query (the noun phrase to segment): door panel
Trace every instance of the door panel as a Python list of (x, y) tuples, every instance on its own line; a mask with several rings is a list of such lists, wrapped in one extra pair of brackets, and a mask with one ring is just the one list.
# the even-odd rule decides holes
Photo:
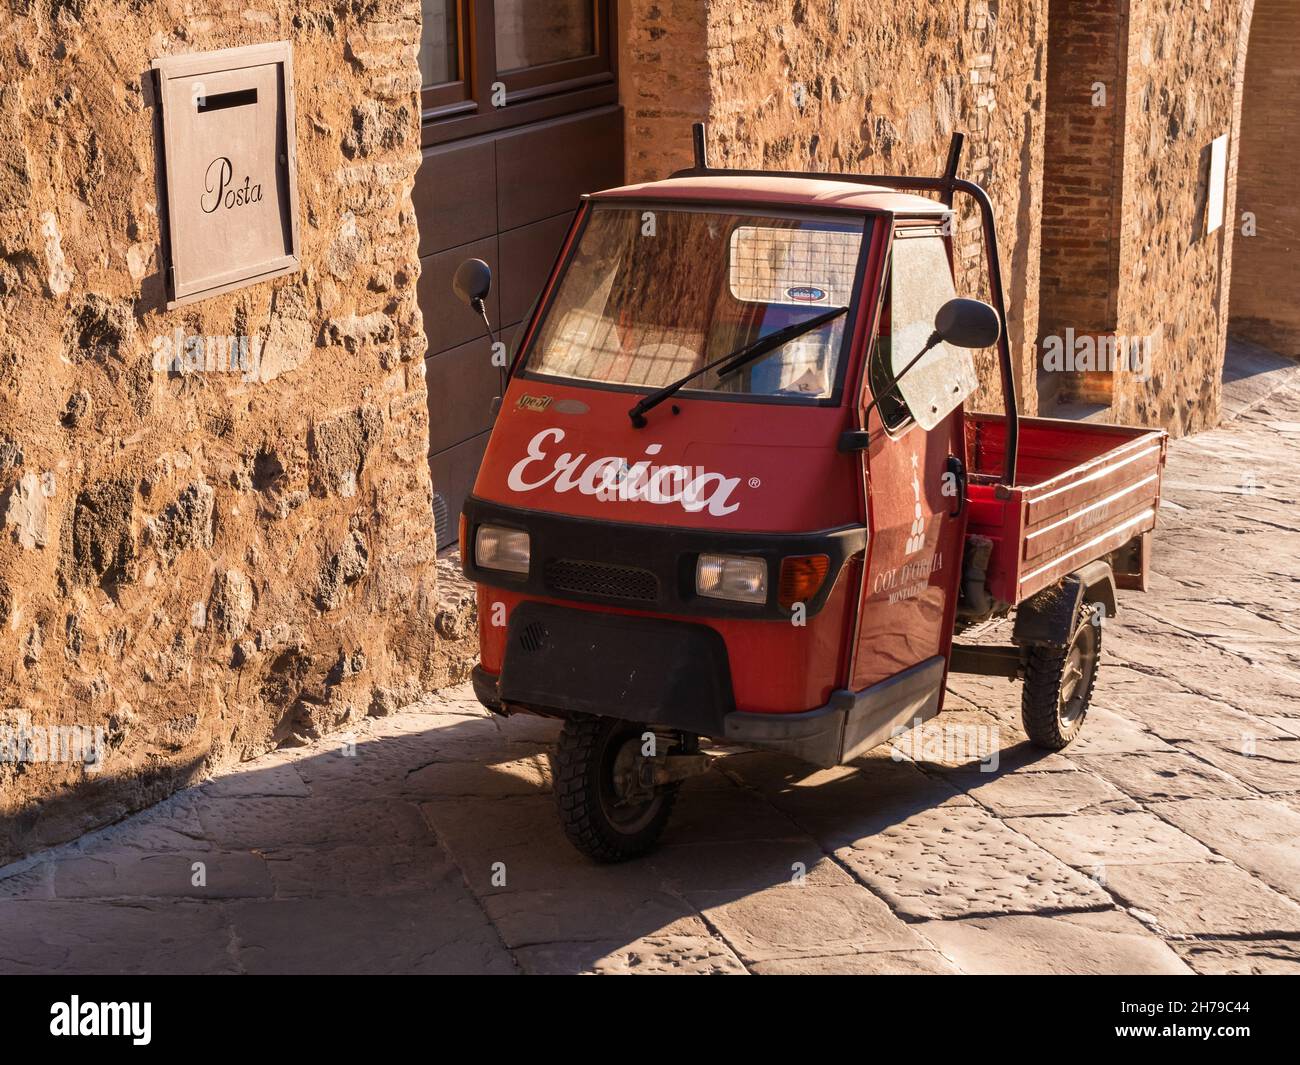
[(573, 212), (569, 211), (555, 217), (499, 234), (499, 252), (502, 265), (501, 290), (501, 312), (504, 319), (512, 325), (520, 322), (527, 313), (544, 285), (573, 218)]
[(952, 517), (958, 501), (942, 493), (950, 455), (962, 456), (961, 408), (928, 433), (914, 425), (898, 439), (890, 439), (882, 430), (867, 455), (871, 534), (869, 564), (863, 589), (852, 674), (852, 689), (861, 690), (939, 653), (946, 656), (950, 642), (966, 516)]
[(499, 371), (493, 367), (482, 321), (454, 297), (450, 282), (463, 259), (481, 257), (494, 271), (493, 287), (487, 303), (494, 334), (508, 346), (545, 282), (582, 194), (623, 182), (622, 112), (608, 107), (428, 149), (416, 178), (413, 200), (420, 228), (421, 274), (417, 290), (429, 346), (426, 367), (430, 429), (429, 454), (440, 548), (449, 546), (463, 500), (472, 487), (490, 429), (490, 403), (499, 390)]
[[(485, 335), (485, 327), (482, 319), (456, 297), (452, 290), (452, 279), (460, 263), (469, 258), (480, 258), (492, 268), (494, 276), (498, 273), (497, 237), (493, 237), (424, 257), (421, 261), (421, 275), (417, 285), (417, 294), (424, 319), (424, 326), (431, 353), (444, 351)], [(500, 288), (495, 282), (486, 302), (488, 316), (495, 327), (500, 321)]]
[[(491, 363), (489, 343), (486, 336), (430, 357), (426, 361), (426, 383), (430, 413), (430, 453), (436, 453), (491, 428), (490, 399), (499, 392), (500, 370)], [(460, 397), (454, 402), (449, 402), (450, 397)]]
[[(953, 295), (950, 247), (946, 239), (931, 227), (900, 226), (892, 242), (881, 317), (868, 363), (862, 405), (866, 407), (878, 392), (880, 400), (868, 413), (873, 445), (863, 454), (868, 492), (869, 551), (851, 669), (851, 687), (859, 691), (935, 656), (949, 654), (962, 561), (966, 516), (952, 472), (952, 461), (966, 463), (962, 400), (974, 386), (967, 354), (938, 344), (931, 356), (915, 361), (928, 342), (938, 308)], [(933, 403), (941, 392), (944, 406), (925, 413), (937, 416), (952, 402), (957, 405), (928, 431), (912, 419), (903, 392)], [(892, 382), (909, 366), (938, 382), (933, 389), (900, 389)]]
[(612, 108), (532, 125), (503, 135), (497, 140), (498, 218), (501, 229), (511, 229), (576, 208), (581, 194), (619, 185), (623, 182), (622, 133), (622, 108)]
[(412, 197), (420, 228), (420, 252), (422, 256), (468, 243), (495, 234), (498, 228), (495, 153), (495, 145), (490, 140), (463, 145), (457, 144), (426, 150), (421, 167), (417, 172)]

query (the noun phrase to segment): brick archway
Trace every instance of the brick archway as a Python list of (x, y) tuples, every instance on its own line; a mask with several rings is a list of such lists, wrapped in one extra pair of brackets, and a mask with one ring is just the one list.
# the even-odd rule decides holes
[(1300, 36), (1300, 0), (1255, 0), (1250, 22), (1240, 106), (1235, 225), (1228, 313), (1228, 333), (1289, 356), (1300, 358), (1300, 305), (1294, 297), (1300, 284), (1300, 200), (1293, 185), (1300, 168), (1300, 143), (1294, 129), (1294, 116), (1300, 108), (1300, 70), (1295, 61), (1295, 42)]

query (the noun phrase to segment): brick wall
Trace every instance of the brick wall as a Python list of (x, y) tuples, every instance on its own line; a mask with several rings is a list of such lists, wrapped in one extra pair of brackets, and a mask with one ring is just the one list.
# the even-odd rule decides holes
[[(1286, 355), (1300, 357), (1300, 209), (1295, 180), (1300, 172), (1300, 67), (1296, 55), (1300, 32), (1300, 4), (1294, 0), (1255, 0), (1245, 67), (1237, 177), (1237, 209), (1231, 221), (1235, 226), (1229, 331)], [(1246, 211), (1252, 215), (1256, 234), (1248, 237), (1242, 228)]]
[[(1192, 431), (1217, 422), (1235, 224), (1208, 235), (1198, 231), (1206, 194), (1204, 167), (1210, 143), (1222, 133), (1230, 136), (1227, 217), (1240, 222), (1235, 206), (1238, 121), (1252, 2), (1050, 0), (991, 0), (890, 0), (868, 5), (780, 0), (704, 0), (691, 4), (628, 0), (623, 95), (629, 109), (628, 170), (636, 178), (660, 176), (690, 159), (688, 122), (707, 114), (715, 160), (743, 166), (936, 173), (953, 128), (971, 133), (963, 173), (989, 186), (998, 214), (1023, 409), (1037, 408), (1036, 340), (1065, 329), (1149, 342), (1149, 375), (1119, 372), (1082, 390), (1107, 401), (1104, 418)], [(1266, 291), (1252, 277), (1295, 286), (1295, 198), (1279, 194), (1277, 181), (1291, 172), (1275, 139), (1295, 111), (1296, 66), (1288, 51), (1298, 32), (1285, 26), (1268, 34), (1262, 61), (1274, 74), (1256, 98), (1273, 101), (1256, 144), (1249, 134), (1254, 104), (1244, 114), (1242, 194), (1262, 202), (1273, 232), (1240, 252), (1248, 281), (1236, 291)], [(968, 213), (960, 220), (959, 249), (963, 288), (982, 292), (977, 220)], [(1261, 314), (1239, 294), (1232, 313), (1245, 329)], [(1294, 326), (1274, 316), (1254, 335), (1275, 337)], [(989, 379), (979, 405), (997, 409), (996, 384)], [(1288, 0), (1260, 0), (1260, 10), (1297, 10)], [(1092, 106), (1097, 81), (1106, 88), (1105, 106)], [(1050, 402), (1056, 381), (1043, 379), (1044, 399)]]
[(621, 0), (619, 7), (619, 45), (620, 97), (625, 110), (625, 150), (626, 176), (629, 183), (660, 179), (692, 162), (691, 124), (708, 119), (710, 54), (707, 36), (708, 4), (695, 0)]
[[(1048, 22), (1048, 62), (1043, 185), (1042, 253), (1039, 326), (1040, 336), (1063, 338), (1067, 329), (1077, 334), (1109, 334), (1115, 330), (1118, 299), (1118, 247), (1127, 47), (1127, 6), (1108, 0), (1052, 0)], [(1040, 401), (1076, 398), (1087, 391), (1078, 374), (1056, 372), (1039, 372)]]

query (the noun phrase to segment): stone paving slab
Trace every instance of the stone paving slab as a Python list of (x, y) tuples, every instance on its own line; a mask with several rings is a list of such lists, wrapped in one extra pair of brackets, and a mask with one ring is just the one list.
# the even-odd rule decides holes
[(246, 900), (228, 904), (227, 908), (242, 970), (251, 973), (451, 974), (468, 972), (507, 973), (515, 971), (514, 961), (480, 907), (460, 883), (439, 891), (403, 895), (351, 896), (335, 898)]
[(867, 840), (836, 852), (836, 856), (898, 913), (910, 919), (949, 918), (974, 915), (1097, 908), (1111, 906), (1111, 900), (1095, 883), (1061, 862), (1012, 825), (1045, 820), (1036, 818), (1004, 822), (979, 808), (938, 808), (917, 814)]
[(1116, 898), (1154, 921), (1165, 932), (1179, 936), (1292, 935), (1300, 939), (1300, 907), (1242, 869), (1225, 862), (1191, 864), (1113, 864), (1105, 870), (1104, 885)]
[(1154, 752), (1073, 756), (1087, 776), (1107, 781), (1132, 799), (1142, 803), (1158, 802), (1184, 798), (1251, 797), (1251, 790), (1227, 774), (1184, 751)]
[[(1225, 428), (1172, 444), (1150, 593), (1123, 593), (1119, 616), (1107, 620), (1095, 707), (1079, 741), (1060, 754), (1033, 749), (1019, 730), (1020, 687), (998, 678), (952, 677), (946, 715), (847, 766), (822, 771), (772, 754), (715, 746), (711, 771), (686, 783), (662, 847), (644, 860), (610, 868), (587, 862), (568, 845), (553, 814), (548, 753), (560, 727), (554, 720), (489, 717), (463, 685), (307, 746), (276, 751), (111, 827), (0, 869), (0, 972), (361, 973), (1300, 973), (1300, 528), (1293, 485), (1300, 483), (1300, 436), (1300, 390), (1292, 377)], [(957, 735), (989, 742), (988, 751), (943, 746)]]
[(556, 943), (572, 943), (621, 940), (627, 943), (649, 933), (706, 939), (711, 933), (697, 910), (678, 895), (659, 889), (630, 899), (626, 893), (617, 891), (595, 892), (567, 890), (520, 890), (487, 895), (481, 901), (484, 910), (496, 927), (504, 943), (512, 949)]
[(748, 971), (726, 944), (712, 936), (657, 935), (644, 937), (630, 943), (619, 940), (591, 943), (555, 943), (522, 948), (515, 954), (524, 973), (548, 975), (567, 974), (712, 975), (744, 975)]
[(1157, 814), (1240, 867), (1255, 874), (1276, 890), (1300, 902), (1300, 811), (1276, 801), (1266, 799), (1246, 800), (1225, 799), (1221, 800), (1187, 800), (1154, 806)]
[(130, 902), (99, 900), (33, 900), (29, 901), (0, 901), (0, 972), (33, 974), (59, 972), (83, 975), (235, 973), (241, 971), (229, 921), (221, 902), (138, 900)]
[(705, 891), (687, 892), (687, 898), (722, 935), (747, 964), (800, 958), (896, 951), (924, 951), (931, 948), (914, 927), (903, 922), (883, 900), (856, 883), (795, 885), (789, 882), (738, 896), (733, 892)]
[(975, 974), (1182, 974), (1191, 970), (1165, 942), (1153, 936), (1143, 925), (1123, 913), (1109, 911), (1049, 915), (1026, 914), (928, 923), (924, 931), (940, 950), (965, 972)]
[(1213, 856), (1202, 844), (1150, 813), (1129, 813), (1081, 814), (1059, 817), (1017, 818), (1007, 821), (1011, 827), (1034, 841), (1064, 862), (1077, 868), (1094, 869), (1123, 864), (1148, 864), (1166, 862), (1197, 862), (1210, 860)]
[(971, 778), (966, 794), (997, 817), (1046, 816), (1121, 808), (1128, 810), (1138, 809), (1136, 803), (1123, 792), (1100, 776), (1090, 772), (1000, 772)]
[(1205, 975), (1294, 975), (1300, 972), (1300, 940), (1244, 940), (1224, 939), (1220, 940), (1192, 940), (1174, 943), (1174, 947), (1195, 972)]
[(116, 853), (71, 858), (54, 865), (52, 894), (61, 899), (87, 898), (132, 900), (144, 898), (185, 897), (203, 899), (262, 897), (271, 894), (271, 877), (267, 864), (259, 854), (243, 851), (198, 851), (188, 854), (169, 852), (150, 854), (138, 850), (125, 849)]
[(911, 950), (907, 951), (889, 951), (816, 957), (801, 957), (759, 962), (750, 966), (750, 972), (760, 975), (841, 975), (845, 976), (922, 975), (948, 975), (962, 972), (952, 961), (936, 950)]

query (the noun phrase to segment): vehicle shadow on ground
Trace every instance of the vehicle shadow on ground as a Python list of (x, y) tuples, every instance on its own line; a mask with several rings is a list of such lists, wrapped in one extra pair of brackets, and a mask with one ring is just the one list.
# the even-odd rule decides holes
[[(959, 769), (946, 776), (877, 751), (847, 766), (821, 771), (778, 755), (721, 748), (709, 773), (686, 782), (659, 850), (625, 865), (601, 866), (583, 857), (565, 840), (550, 798), (548, 753), (560, 724), (531, 716), (498, 720), (462, 704), (368, 720), (354, 734), (330, 737), (309, 748), (278, 751), (110, 827), (0, 870), (0, 972), (581, 972), (605, 968), (736, 971), (742, 964), (730, 946), (738, 937), (747, 966), (791, 945), (755, 943), (743, 915), (756, 898), (782, 891), (796, 910), (817, 891), (861, 893), (886, 949), (913, 950), (926, 946), (860, 885), (834, 851), (858, 845), (921, 812), (950, 804), (967, 804)], [(779, 935), (798, 939), (801, 922), (793, 919)]]

